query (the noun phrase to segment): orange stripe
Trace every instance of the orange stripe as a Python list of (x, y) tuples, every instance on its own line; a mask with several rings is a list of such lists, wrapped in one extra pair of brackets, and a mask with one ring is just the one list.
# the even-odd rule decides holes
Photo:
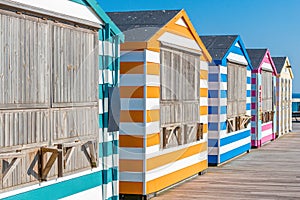
[(204, 124), (203, 127), (203, 131), (204, 133), (208, 133), (208, 124)]
[(121, 110), (120, 113), (120, 122), (144, 122), (144, 111), (127, 110)]
[(146, 165), (147, 171), (148, 171), (159, 167), (176, 161), (189, 157), (196, 154), (207, 150), (207, 144), (206, 142), (204, 143), (198, 144), (190, 147), (179, 150), (169, 153), (155, 157), (148, 159), (147, 160), (147, 167)]
[(143, 183), (141, 182), (129, 182), (121, 181), (119, 182), (120, 194), (135, 194), (142, 195), (143, 193)]
[(120, 74), (143, 74), (144, 72), (144, 63), (142, 62), (121, 62), (120, 65)]
[(160, 110), (147, 110), (147, 122), (155, 122), (160, 120)]
[(208, 97), (208, 89), (206, 88), (200, 88), (200, 97)]
[(208, 80), (208, 71), (206, 70), (200, 70), (200, 79), (203, 79)]
[(149, 194), (159, 191), (176, 183), (186, 179), (198, 173), (207, 169), (208, 167), (207, 160), (205, 160), (201, 162), (185, 168), (174, 172), (156, 179), (150, 181), (146, 183), (146, 193)]
[(120, 135), (119, 138), (119, 146), (122, 147), (139, 148), (143, 148), (144, 146), (144, 140), (143, 136), (133, 135)]
[(120, 159), (119, 162), (119, 168), (121, 172), (143, 172), (143, 160), (126, 160)]
[(126, 43), (121, 43), (120, 47), (121, 51), (131, 50), (132, 51), (143, 50), (147, 48), (147, 42), (124, 42)]
[(200, 106), (200, 115), (208, 115), (208, 106)]
[(147, 139), (146, 144), (147, 142), (147, 147), (148, 147), (160, 144), (160, 133), (154, 133), (156, 134), (151, 134), (147, 135)]
[(147, 62), (147, 74), (152, 75), (160, 75), (160, 64)]
[(148, 87), (147, 88), (147, 98), (160, 98), (160, 87), (150, 86)]
[(121, 86), (120, 89), (120, 97), (123, 98), (143, 98), (144, 96), (144, 87), (142, 86)]

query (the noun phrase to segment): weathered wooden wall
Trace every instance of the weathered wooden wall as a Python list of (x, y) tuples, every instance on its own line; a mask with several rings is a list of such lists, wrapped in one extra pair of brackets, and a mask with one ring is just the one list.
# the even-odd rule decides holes
[[(67, 163), (63, 168), (64, 175), (91, 168), (91, 162), (85, 153), (90, 153), (90, 149), (83, 146), (89, 141), (93, 141), (98, 144), (98, 83), (98, 32), (86, 28), (76, 27), (65, 23), (8, 11), (0, 9), (0, 176), (0, 192), (37, 182), (41, 179), (39, 169), (39, 162), (44, 161), (44, 167), (52, 153), (46, 153), (42, 159), (41, 154), (41, 147), (57, 148), (60, 144), (77, 142)], [(7, 179), (3, 179), (5, 173), (14, 159), (14, 156), (6, 156), (12, 153), (18, 153), (22, 154)], [(47, 180), (58, 177), (58, 163), (57, 158), (47, 176)], [(98, 145), (93, 145), (95, 154), (98, 154)]]

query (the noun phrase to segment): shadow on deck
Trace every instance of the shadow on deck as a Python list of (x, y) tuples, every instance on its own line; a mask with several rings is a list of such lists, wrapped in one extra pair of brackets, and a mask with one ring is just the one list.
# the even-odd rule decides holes
[(203, 176), (199, 176), (185, 183), (163, 193), (153, 200), (168, 199), (214, 199), (296, 199), (300, 199), (300, 123), (293, 123), (294, 131), (264, 146), (260, 149), (253, 150), (248, 154), (220, 167), (210, 167), (207, 174)]

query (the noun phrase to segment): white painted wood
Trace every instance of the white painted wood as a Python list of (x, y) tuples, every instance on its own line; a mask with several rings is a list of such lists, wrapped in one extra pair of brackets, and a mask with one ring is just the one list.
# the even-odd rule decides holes
[(175, 23), (176, 24), (187, 28), (188, 27), (186, 23), (183, 18), (179, 18)]
[(228, 56), (227, 57), (228, 60), (232, 62), (240, 64), (245, 65), (245, 68), (248, 64), (248, 63), (245, 57), (241, 55), (240, 55), (230, 52)]
[(145, 56), (146, 54), (145, 58), (146, 56), (146, 62), (150, 62), (160, 64), (160, 54), (161, 53), (148, 50), (145, 50)]

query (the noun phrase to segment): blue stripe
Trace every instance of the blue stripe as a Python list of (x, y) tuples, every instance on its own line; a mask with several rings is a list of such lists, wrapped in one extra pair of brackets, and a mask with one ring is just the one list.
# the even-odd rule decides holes
[(221, 82), (227, 82), (227, 74), (221, 74)]
[(216, 164), (214, 165), (218, 164), (218, 156), (216, 155), (208, 155), (208, 163), (211, 164)]
[(116, 167), (112, 168), (110, 168), (106, 170), (103, 170), (103, 184), (107, 184), (111, 182), (119, 180), (118, 179), (118, 168)]
[(220, 97), (223, 98), (227, 98), (227, 90), (220, 90)]
[(218, 106), (209, 106), (208, 109), (208, 113), (211, 114), (218, 114)]
[(247, 90), (247, 97), (251, 97), (251, 91), (249, 90)]
[(247, 77), (247, 84), (251, 84), (251, 77)]
[(218, 92), (220, 91), (216, 90), (209, 90), (208, 93), (209, 98), (218, 98), (219, 97)]
[(119, 200), (119, 196), (115, 196), (107, 198), (107, 200)]
[(101, 185), (102, 185), (102, 171), (94, 173), (84, 176), (83, 176), (62, 182), (37, 189), (33, 190), (13, 196), (5, 198), (3, 199), (6, 200), (23, 200), (27, 199), (34, 200), (39, 200), (41, 199), (46, 200), (50, 200), (63, 198), (81, 192), (97, 187)]
[(252, 104), (248, 103), (246, 105), (246, 110), (251, 110), (251, 105)]
[(247, 144), (246, 144), (238, 148), (234, 149), (233, 150), (220, 155), (220, 161), (221, 163), (231, 159), (246, 152), (251, 149), (251, 144), (249, 143)]
[(209, 122), (208, 125), (208, 129), (212, 131), (218, 131), (218, 123)]
[(218, 139), (208, 139), (208, 147), (218, 147)]
[(108, 111), (107, 113), (103, 113), (103, 117), (104, 123), (103, 124), (104, 128), (108, 128)]
[(220, 130), (222, 131), (223, 130), (227, 130), (227, 122), (220, 122)]
[(218, 78), (218, 74), (211, 73), (210, 75), (209, 73), (208, 80), (210, 82), (218, 82), (219, 81)]
[(227, 106), (220, 106), (220, 114), (227, 114)]
[(98, 84), (99, 95), (99, 99), (103, 99), (103, 88), (101, 84), (99, 86)]
[(220, 141), (220, 146), (224, 146), (231, 143), (235, 142), (248, 137), (250, 136), (250, 130), (245, 130), (245, 131), (231, 136), (224, 138), (223, 137)]
[(244, 55), (240, 48), (233, 45), (235, 45), (234, 43), (230, 50), (231, 52), (239, 55), (244, 56)]
[(103, 114), (99, 114), (99, 128), (104, 128), (103, 123)]

